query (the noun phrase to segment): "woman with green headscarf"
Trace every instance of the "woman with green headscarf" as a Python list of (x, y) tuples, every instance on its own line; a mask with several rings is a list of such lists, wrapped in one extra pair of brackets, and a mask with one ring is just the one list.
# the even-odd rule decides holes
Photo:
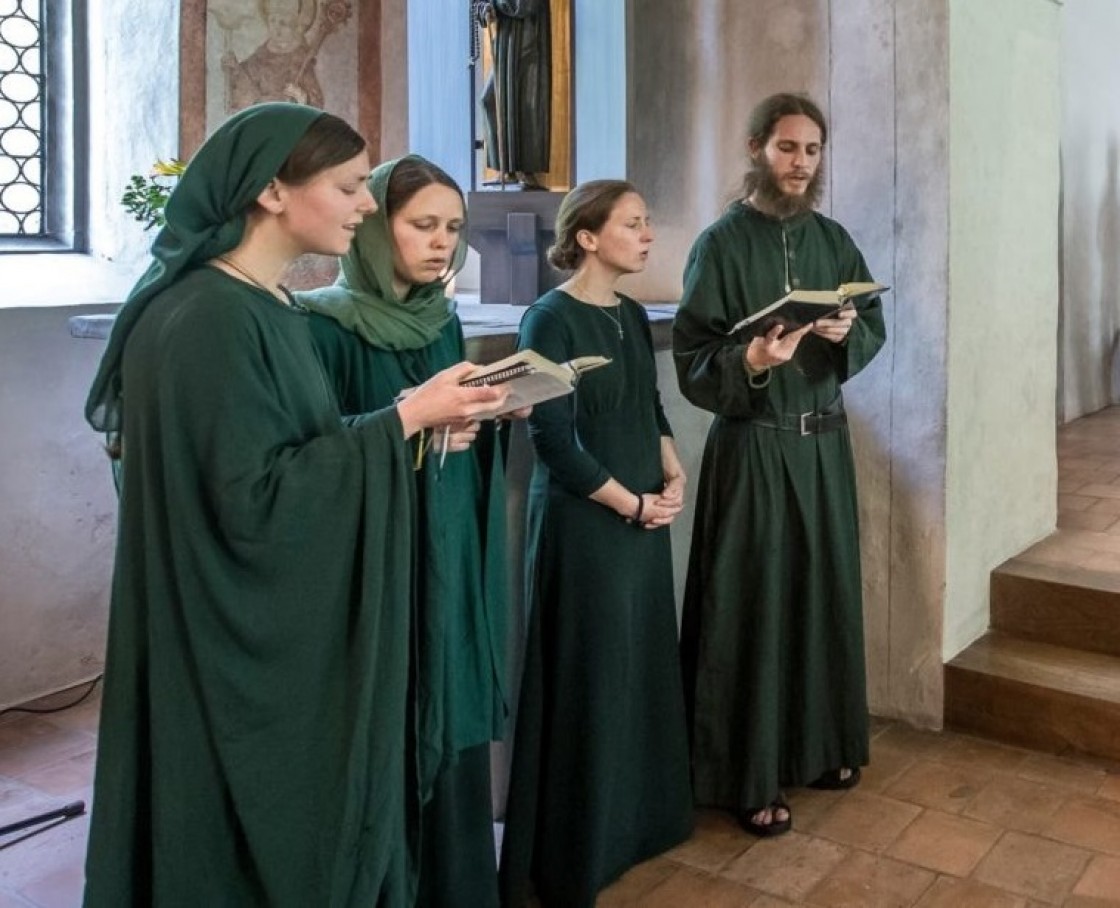
[(124, 463), (105, 681), (87, 867), (86, 906), (405, 906), (414, 899), (416, 804), (409, 696), (412, 537), (389, 529), (415, 510), (411, 439), (428, 427), (470, 419), (497, 406), (501, 396), (458, 386), (467, 366), (439, 374), (400, 404), (342, 421), (311, 341), (307, 318), (279, 282), (287, 266), (301, 253), (341, 254), (374, 204), (365, 186), (369, 165), (362, 138), (342, 121), (312, 108), (282, 103), (252, 107), (230, 118), (199, 150), (167, 203), (166, 225), (153, 244), (153, 261), (121, 310), (87, 404), (90, 423), (119, 441)]
[[(416, 486), (419, 499), (417, 686), (418, 759), (423, 809), (419, 905), (482, 908), (498, 904), (490, 790), (489, 741), (501, 738), (505, 723), (504, 657), (506, 625), (505, 500), (501, 450), (490, 422), (483, 432), (476, 421), (451, 427), (446, 434), (435, 431), (431, 450), (417, 463)], [(360, 412), (388, 405), (398, 393), (465, 359), (463, 332), (447, 287), (466, 259), (464, 199), (452, 177), (426, 159), (412, 155), (378, 166), (368, 184), (380, 209), (360, 226), (335, 285), (298, 296), (314, 312), (311, 331), (338, 392), (342, 412)]]

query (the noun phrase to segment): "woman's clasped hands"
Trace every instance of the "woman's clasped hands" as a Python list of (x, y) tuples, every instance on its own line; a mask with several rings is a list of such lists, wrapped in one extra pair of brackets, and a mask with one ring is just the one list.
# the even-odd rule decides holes
[(654, 529), (669, 525), (684, 508), (685, 473), (681, 471), (665, 477), (665, 485), (659, 493), (646, 493), (640, 496), (642, 500), (642, 513), (640, 524), (644, 529)]

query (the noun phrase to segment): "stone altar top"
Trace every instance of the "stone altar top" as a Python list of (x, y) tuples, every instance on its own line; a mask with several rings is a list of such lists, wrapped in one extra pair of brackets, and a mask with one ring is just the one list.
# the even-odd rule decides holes
[[(525, 306), (460, 302), (457, 311), (463, 326), (469, 360), (484, 364), (513, 353), (519, 323), (526, 310)], [(71, 337), (105, 339), (109, 336), (115, 316), (111, 314), (74, 315), (68, 320)], [(669, 349), (671, 324), (676, 311), (676, 306), (667, 304), (647, 304), (645, 308), (650, 319), (655, 349)]]

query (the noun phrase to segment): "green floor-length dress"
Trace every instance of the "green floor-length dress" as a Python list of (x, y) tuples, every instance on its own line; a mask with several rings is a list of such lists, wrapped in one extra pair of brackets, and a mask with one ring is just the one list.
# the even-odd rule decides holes
[[(660, 404), (648, 320), (640, 305), (628, 299), (610, 313), (553, 290), (526, 312), (519, 342), (558, 362), (585, 355), (610, 355), (612, 364), (585, 374), (574, 394), (537, 406), (528, 424), (537, 458), (530, 486), (526, 598), (531, 608), (524, 675), (517, 715), (510, 790), (500, 872), (504, 905), (521, 906), (532, 887), (546, 908), (593, 906), (597, 891), (629, 868), (687, 838), (692, 826), (684, 707), (679, 670), (669, 528), (650, 531), (628, 524), (613, 511), (586, 497), (612, 476), (634, 492), (658, 492), (663, 483), (659, 438), (671, 433)], [(625, 336), (621, 339), (614, 318), (619, 317)]]
[[(495, 423), (487, 424), (470, 450), (441, 456), (429, 450), (415, 476), (419, 496), (417, 601), (418, 623), (416, 685), (422, 791), (424, 798), (419, 904), (485, 907), (497, 903), (495, 855), (493, 845), (489, 742), (503, 737), (507, 712), (504, 659), (508, 608), (505, 532), (505, 488), (501, 448)], [(402, 389), (417, 386), (441, 370), (466, 358), (460, 319), (453, 317), (430, 344), (413, 350), (388, 350), (372, 345), (329, 316), (311, 314), (312, 333), (345, 413), (360, 413), (388, 405)]]
[(863, 258), (840, 224), (811, 212), (783, 222), (738, 203), (698, 238), (686, 265), (684, 294), (674, 327), (674, 350), (681, 390), (691, 402), (714, 413), (701, 469), (682, 628), (682, 660), (691, 721), (694, 786), (698, 803), (740, 810), (767, 804), (783, 786), (804, 785), (830, 770), (867, 764), (868, 743), (856, 489), (848, 426), (812, 435), (760, 425), (751, 420), (797, 422), (797, 413), (839, 409), (841, 384), (864, 367), (884, 343), (885, 329), (878, 297), (858, 303), (858, 317), (846, 341), (838, 346), (812, 334), (803, 339), (795, 359), (749, 384), (743, 364), (744, 346), (725, 332), (740, 319), (783, 296), (790, 286), (830, 290), (845, 282), (871, 280)]
[(412, 899), (406, 817), (415, 814), (405, 740), (412, 543), (391, 529), (416, 506), (409, 452), (395, 408), (364, 416), (344, 427), (308, 334), (307, 317), (262, 291), (210, 267), (196, 267), (149, 302), (132, 329), (123, 353), (124, 472), (85, 897), (88, 908), (195, 906), (403, 906)]

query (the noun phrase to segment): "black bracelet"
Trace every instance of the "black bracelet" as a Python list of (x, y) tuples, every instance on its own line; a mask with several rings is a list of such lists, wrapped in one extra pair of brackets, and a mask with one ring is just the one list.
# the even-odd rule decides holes
[(642, 518), (644, 506), (644, 497), (639, 493), (637, 496), (638, 500), (638, 505), (633, 518), (631, 518), (630, 523), (640, 525), (642, 522)]

